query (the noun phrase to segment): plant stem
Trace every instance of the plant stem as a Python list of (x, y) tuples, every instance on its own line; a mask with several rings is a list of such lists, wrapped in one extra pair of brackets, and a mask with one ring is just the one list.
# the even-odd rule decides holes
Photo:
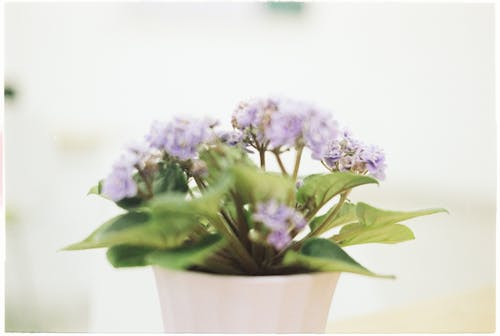
[(137, 169), (139, 174), (145, 183), (148, 191), (149, 197), (153, 197), (153, 192), (151, 184), (148, 179), (146, 175), (142, 169), (137, 165), (135, 166)]
[(212, 222), (216, 229), (228, 239), (229, 245), (234, 251), (237, 255), (242, 266), (248, 273), (253, 274), (258, 274), (258, 266), (250, 255), (249, 253), (235, 234), (234, 232), (227, 228), (223, 221), (219, 218), (213, 218)]
[[(305, 240), (311, 237), (316, 234), (321, 233), (323, 233), (321, 231), (327, 223), (335, 217), (350, 193), (351, 189), (349, 189), (341, 194), (339, 201), (334, 209), (330, 214), (315, 230), (310, 232), (301, 240), (292, 242), (289, 248), (290, 249), (292, 249), (297, 250)], [(285, 250), (281, 250), (276, 256), (275, 254), (274, 260), (275, 260), (282, 255)]]
[(340, 210), (351, 190), (352, 189), (349, 189), (341, 194), (339, 201), (334, 209), (327, 217), (315, 230), (310, 232), (307, 236), (308, 237), (312, 236), (316, 234), (320, 234), (324, 232), (322, 231), (327, 224), (333, 219), (334, 219), (337, 214)]
[(266, 168), (265, 154), (265, 150), (262, 148), (260, 148), (259, 151), (260, 161), (260, 165), (263, 170), (267, 169)]
[(323, 160), (322, 160), (320, 161), (325, 168), (329, 171), (331, 172), (333, 170), (325, 164)]
[(285, 176), (289, 176), (288, 172), (287, 172), (285, 167), (281, 159), (280, 155), (278, 151), (273, 151), (274, 154), (281, 170), (282, 172)]
[(232, 191), (231, 190), (231, 194), (236, 208), (237, 214), (236, 227), (238, 230), (239, 236), (246, 248), (250, 250), (250, 241), (248, 237), (249, 227), (244, 213), (243, 202), (238, 194)]
[(295, 181), (297, 177), (301, 159), (302, 153), (304, 146), (301, 146), (297, 148), (295, 163), (292, 177), (294, 181)]

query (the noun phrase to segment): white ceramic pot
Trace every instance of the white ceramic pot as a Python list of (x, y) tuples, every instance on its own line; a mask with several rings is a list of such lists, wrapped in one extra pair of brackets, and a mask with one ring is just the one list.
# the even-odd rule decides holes
[(154, 269), (159, 295), (165, 332), (174, 333), (321, 333), (325, 331), (331, 301), (340, 273), (318, 273), (278, 276), (226, 276), (184, 271), (174, 271), (158, 267)]

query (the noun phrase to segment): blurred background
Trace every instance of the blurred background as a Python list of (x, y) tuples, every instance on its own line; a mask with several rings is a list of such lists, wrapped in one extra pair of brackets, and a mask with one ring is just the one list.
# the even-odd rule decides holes
[[(331, 110), (342, 125), (347, 126), (359, 137), (384, 148), (388, 159), (387, 179), (379, 187), (367, 186), (353, 193), (352, 201), (363, 200), (380, 208), (404, 210), (445, 206), (451, 212), (408, 221), (418, 239), (398, 245), (372, 245), (348, 248), (350, 253), (369, 269), (398, 276), (394, 281), (342, 274), (334, 297), (327, 331), (348, 332), (483, 332), (495, 330), (495, 231), (496, 143), (494, 105), (494, 17), (493, 4), (229, 3), (9, 3), (5, 4), (5, 141), (6, 239), (6, 331), (160, 332), (163, 325), (151, 268), (113, 269), (106, 261), (104, 250), (59, 253), (58, 249), (83, 238), (104, 221), (120, 211), (110, 203), (86, 194), (89, 188), (106, 175), (124, 143), (146, 134), (153, 119), (168, 120), (176, 115), (216, 117), (229, 127), (230, 115), (239, 101), (254, 96), (279, 94), (310, 101)], [(311, 161), (301, 167), (301, 174), (321, 171), (322, 166)]]

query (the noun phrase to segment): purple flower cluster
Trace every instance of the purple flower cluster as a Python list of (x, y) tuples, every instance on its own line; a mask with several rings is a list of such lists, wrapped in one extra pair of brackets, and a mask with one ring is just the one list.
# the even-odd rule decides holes
[(386, 165), (385, 160), (385, 156), (382, 150), (376, 146), (372, 145), (367, 145), (352, 137), (351, 133), (348, 131), (344, 131), (340, 140), (332, 141), (329, 145), (329, 149), (323, 158), (323, 162), (334, 171), (350, 171), (362, 174), (368, 173), (379, 179), (384, 179)]
[(289, 244), (291, 240), (290, 232), (294, 229), (300, 230), (306, 226), (306, 221), (300, 212), (283, 204), (280, 204), (274, 200), (263, 203), (258, 203), (256, 206), (256, 211), (253, 217), (254, 220), (262, 223), (271, 231), (267, 238), (268, 243), (275, 247), (277, 250), (281, 250)]
[(212, 123), (207, 120), (188, 120), (176, 118), (173, 122), (167, 123), (156, 121), (152, 124), (150, 132), (145, 139), (150, 143), (152, 147), (159, 150), (163, 150), (172, 157), (184, 161), (196, 158), (198, 153), (198, 147), (203, 143), (209, 140), (211, 136), (210, 130)]
[[(207, 142), (211, 137), (210, 128), (214, 126), (213, 122), (209, 120), (191, 120), (176, 119), (169, 123), (157, 121), (153, 122), (150, 131), (145, 137), (145, 141), (131, 143), (126, 150), (114, 164), (111, 172), (104, 181), (102, 193), (115, 201), (128, 197), (134, 197), (138, 192), (138, 187), (133, 177), (138, 169), (144, 169), (147, 161), (153, 158), (153, 151), (163, 151), (173, 158), (184, 161), (196, 159), (198, 154), (198, 147), (203, 143)], [(200, 167), (199, 171), (203, 171)]]
[(244, 133), (244, 140), (256, 147), (264, 146), (268, 149), (273, 150), (281, 148), (291, 148), (306, 145), (312, 152), (312, 158), (321, 159), (328, 149), (328, 143), (338, 136), (337, 122), (331, 118), (330, 114), (320, 110), (313, 106), (302, 102), (284, 98), (270, 98), (268, 99), (255, 99), (240, 104), (233, 114), (233, 126)]
[(114, 201), (118, 201), (127, 197), (132, 197), (136, 195), (138, 190), (137, 185), (133, 178), (136, 168), (144, 165), (146, 160), (150, 157), (150, 150), (148, 145), (143, 142), (135, 142), (128, 145), (125, 151), (113, 165), (111, 172), (103, 182), (102, 193)]
[(232, 120), (232, 124), (234, 128), (243, 132), (246, 141), (252, 142), (258, 141), (257, 146), (266, 142), (264, 131), (266, 124), (268, 123), (270, 114), (277, 110), (277, 100), (272, 98), (264, 99), (258, 99), (256, 98), (239, 104), (239, 105), (233, 113)]

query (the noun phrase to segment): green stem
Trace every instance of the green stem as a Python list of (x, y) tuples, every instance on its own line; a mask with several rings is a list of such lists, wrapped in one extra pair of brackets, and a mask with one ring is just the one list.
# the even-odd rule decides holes
[(324, 161), (320, 161), (325, 168), (329, 171), (331, 172), (333, 170), (325, 164)]
[(243, 268), (250, 274), (257, 274), (259, 269), (257, 265), (253, 259), (243, 245), (242, 245), (240, 240), (235, 236), (233, 232), (227, 228), (220, 218), (217, 220), (214, 219), (213, 223), (217, 230), (227, 238), (230, 245), (239, 258)]
[(138, 171), (139, 174), (144, 182), (145, 182), (147, 190), (148, 190), (148, 195), (149, 197), (153, 197), (153, 193), (152, 186), (146, 175), (142, 169), (137, 165), (135, 166)]
[[(298, 241), (294, 241), (287, 250), (290, 249), (297, 250), (305, 240), (311, 237), (316, 234), (321, 233), (323, 233), (321, 231), (327, 223), (335, 217), (342, 206), (351, 190), (352, 189), (349, 189), (341, 194), (339, 201), (334, 209), (326, 219), (314, 230), (308, 233), (302, 240)], [(275, 260), (282, 255), (285, 250), (281, 250), (274, 258), (274, 260)]]
[(302, 154), (304, 146), (301, 146), (297, 148), (295, 163), (292, 177), (294, 181), (295, 181), (297, 177), (301, 159)]
[(266, 169), (265, 152), (266, 151), (261, 148), (259, 149), (260, 163), (260, 167), (264, 170)]
[(334, 209), (320, 225), (314, 230), (309, 233), (306, 238), (314, 235), (323, 233), (323, 231), (322, 231), (327, 224), (333, 219), (334, 219), (337, 214), (340, 210), (343, 204), (347, 198), (351, 190), (352, 189), (349, 189), (341, 194), (339, 201)]
[(280, 155), (278, 151), (273, 151), (274, 154), (276, 158), (278, 164), (282, 172), (285, 176), (289, 176), (288, 172), (287, 172), (285, 167), (281, 159)]
[(230, 191), (236, 208), (237, 214), (236, 226), (238, 230), (239, 236), (247, 249), (250, 249), (250, 241), (248, 237), (249, 227), (244, 213), (243, 202), (240, 196), (236, 192)]

